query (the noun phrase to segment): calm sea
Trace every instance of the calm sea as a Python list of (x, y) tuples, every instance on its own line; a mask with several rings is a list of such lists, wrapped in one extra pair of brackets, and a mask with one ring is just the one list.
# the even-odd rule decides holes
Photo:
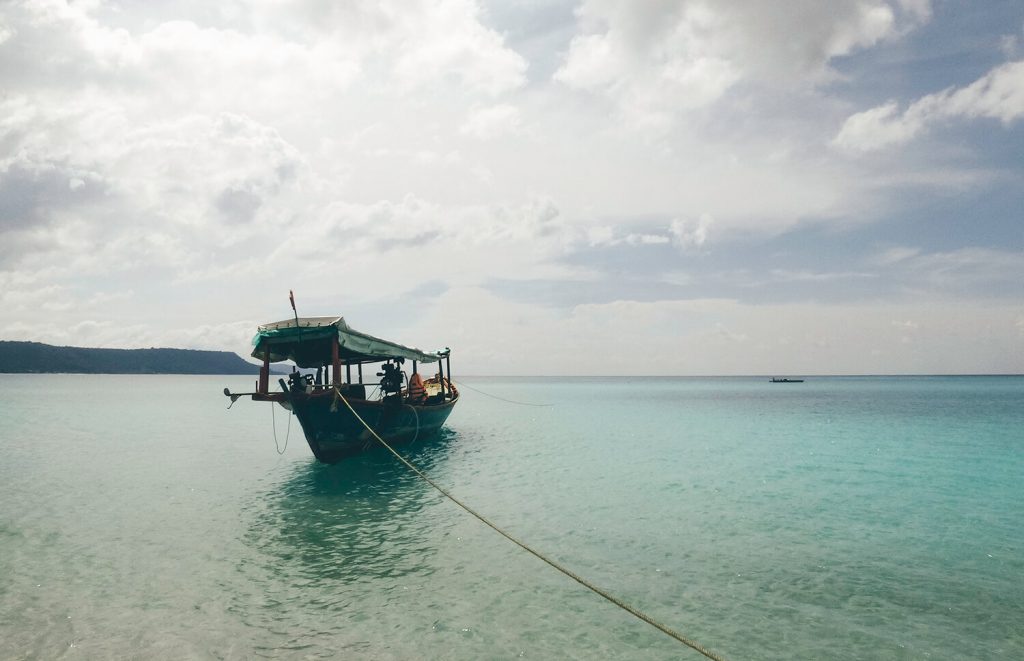
[[(404, 451), (439, 483), (523, 540), (657, 619), (731, 659), (1024, 659), (1024, 377), (810, 378), (805, 384), (770, 384), (764, 378), (467, 379), (467, 385), (504, 398), (552, 405), (544, 408), (513, 405), (466, 389), (442, 436)], [(242, 400), (228, 412), (221, 388), (251, 388), (248, 377), (20, 375), (0, 377), (0, 659), (216, 658), (477, 659), (700, 659), (699, 655), (577, 585), (463, 513), (381, 450), (333, 467), (316, 465), (295, 422), (284, 454), (276, 452), (270, 405)], [(277, 408), (277, 438), (284, 445), (289, 416)]]

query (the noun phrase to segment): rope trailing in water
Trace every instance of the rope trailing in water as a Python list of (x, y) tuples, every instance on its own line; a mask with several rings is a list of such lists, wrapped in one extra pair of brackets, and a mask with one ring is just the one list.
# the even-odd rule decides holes
[(696, 641), (679, 633), (619, 599), (542, 554), (502, 529), (485, 517), (461, 501), (435, 482), (431, 478), (396, 451), (373, 430), (354, 409), (343, 395), (335, 388), (336, 394), (354, 416), (370, 433), (382, 445), (403, 464), (432, 487), (465, 511), (516, 545), (593, 592), (678, 641), (713, 661), (727, 661), (726, 658), (706, 648)]
[(280, 456), (287, 450), (288, 443), (290, 436), (291, 413), (289, 413), (286, 436), (286, 440), (283, 448), (280, 448), (276, 431), (276, 422), (275, 403), (271, 402), (272, 417), (272, 421), (275, 445), (275, 449)]
[(465, 387), (476, 392), (495, 399), (518, 405), (540, 407), (549, 407), (553, 405), (547, 404), (530, 403), (513, 400), (494, 395), (475, 388), (461, 381), (456, 382), (459, 387)]

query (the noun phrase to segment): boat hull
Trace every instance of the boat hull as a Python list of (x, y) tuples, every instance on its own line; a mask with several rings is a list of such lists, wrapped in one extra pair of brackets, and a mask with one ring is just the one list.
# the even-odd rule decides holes
[[(366, 427), (340, 399), (332, 396), (298, 396), (290, 397), (289, 403), (301, 426), (310, 449), (319, 461), (330, 465), (380, 444)], [(442, 404), (415, 406), (395, 400), (375, 401), (352, 399), (346, 400), (365, 423), (389, 445), (401, 445), (435, 436), (447, 419), (457, 401), (457, 397)]]

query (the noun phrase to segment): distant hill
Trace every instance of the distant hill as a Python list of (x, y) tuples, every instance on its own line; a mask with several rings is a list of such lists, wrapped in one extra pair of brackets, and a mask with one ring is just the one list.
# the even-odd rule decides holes
[(258, 374), (259, 367), (244, 360), (232, 352), (163, 348), (139, 349), (116, 349), (61, 347), (34, 342), (0, 341), (0, 373), (92, 373), (115, 374)]

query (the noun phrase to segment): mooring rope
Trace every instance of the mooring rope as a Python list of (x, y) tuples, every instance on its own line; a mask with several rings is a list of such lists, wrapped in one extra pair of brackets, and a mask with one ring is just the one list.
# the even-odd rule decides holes
[(416, 430), (413, 438), (410, 442), (410, 446), (415, 443), (418, 439), (418, 435), (420, 431), (420, 421), (417, 410), (414, 405), (409, 404), (405, 405), (412, 410), (415, 416), (416, 424)]
[(693, 649), (712, 661), (727, 661), (724, 657), (706, 648), (699, 643), (679, 633), (600, 588), (529, 546), (501, 528), (451, 494), (395, 450), (374, 431), (355, 410), (336, 387), (335, 393), (360, 423), (369, 431), (372, 436), (403, 464), (444, 496), (502, 536), (555, 569), (612, 603), (685, 645)]
[(488, 393), (473, 387), (459, 380), (457, 383), (459, 387), (465, 387), (476, 392), (495, 399), (518, 405), (540, 407), (548, 407), (553, 406), (550, 404), (544, 404), (523, 402), (514, 400), (508, 399)]
[(280, 447), (276, 432), (276, 422), (275, 403), (271, 402), (272, 417), (273, 431), (275, 444), (275, 448), (280, 456), (287, 450), (288, 443), (290, 436), (291, 413), (289, 413), (288, 420), (285, 445), (283, 449)]

